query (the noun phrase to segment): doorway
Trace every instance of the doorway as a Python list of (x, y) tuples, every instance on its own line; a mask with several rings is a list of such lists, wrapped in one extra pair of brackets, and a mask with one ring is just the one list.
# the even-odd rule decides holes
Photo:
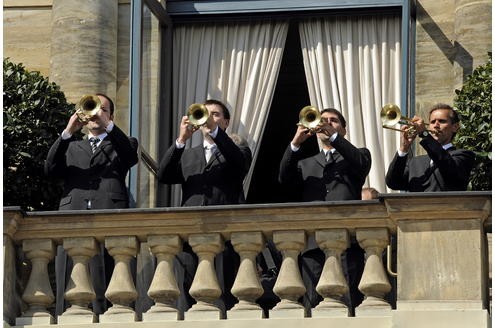
[[(251, 204), (260, 203), (277, 203), (298, 201), (298, 191), (281, 186), (278, 181), (279, 165), (284, 153), (296, 131), (296, 125), (299, 119), (299, 111), (310, 103), (302, 56), (300, 40), (297, 22), (290, 22), (283, 56), (272, 103), (265, 128), (246, 201)], [(317, 142), (308, 139), (301, 148), (308, 156), (318, 152)]]

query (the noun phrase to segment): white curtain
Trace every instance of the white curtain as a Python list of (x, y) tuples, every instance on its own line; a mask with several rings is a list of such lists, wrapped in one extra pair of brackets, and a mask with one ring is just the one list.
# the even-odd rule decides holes
[[(230, 110), (231, 116), (228, 132), (238, 134), (246, 139), (253, 153), (253, 163), (244, 184), (247, 191), (249, 185), (273, 94), (283, 53), (288, 27), (287, 22), (264, 22), (250, 23), (222, 24), (209, 23), (197, 25), (178, 26), (174, 28), (173, 45), (173, 102), (174, 120), (177, 124), (174, 131), (175, 135), (181, 118), (190, 104), (211, 98), (220, 100), (225, 103)], [(201, 132), (196, 132), (187, 147), (192, 147), (202, 142)], [(176, 188), (172, 205), (179, 205), (180, 188)]]
[(372, 158), (372, 168), (365, 184), (375, 188), (380, 192), (390, 192), (385, 183), (385, 172), (399, 144), (399, 133), (381, 128), (379, 110), (387, 103), (400, 104), (401, 58), (400, 47), (401, 25), (399, 16), (379, 16), (367, 17), (359, 16), (357, 17), (342, 17), (311, 19), (300, 23), (299, 28), (305, 69), (311, 103), (320, 109), (332, 107), (341, 111), (347, 122), (347, 139), (357, 147), (366, 147), (370, 150)]

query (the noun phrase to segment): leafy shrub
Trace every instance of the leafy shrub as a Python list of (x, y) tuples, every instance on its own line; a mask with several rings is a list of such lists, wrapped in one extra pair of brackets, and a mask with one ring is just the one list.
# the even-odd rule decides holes
[(51, 83), (38, 72), (29, 72), (20, 64), (15, 64), (4, 58), (3, 67), (3, 141), (4, 161), (3, 165), (4, 183), (4, 206), (20, 206), (26, 210), (50, 210), (57, 209), (61, 190), (60, 183), (49, 178), (44, 175), (44, 162), (49, 149), (55, 140), (65, 127), (74, 108), (73, 104), (68, 104), (64, 94), (55, 83)]
[(456, 90), (456, 96), (454, 102), (454, 106), (459, 114), (461, 121), (461, 128), (457, 134), (455, 142), (458, 147), (471, 150), (476, 153), (476, 165), (472, 172), (470, 182), (470, 190), (491, 190), (492, 129), (492, 56), (489, 52), (487, 63), (476, 68), (470, 76), (469, 75), (461, 90)]

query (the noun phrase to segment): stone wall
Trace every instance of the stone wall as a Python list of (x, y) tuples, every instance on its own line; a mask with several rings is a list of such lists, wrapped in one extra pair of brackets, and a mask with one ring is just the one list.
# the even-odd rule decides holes
[(417, 22), (415, 67), (416, 73), (415, 93), (416, 107), (416, 114), (425, 118), (430, 106), (439, 102), (452, 104), (455, 94), (455, 89), (461, 88), (466, 76), (472, 72), (474, 68), (486, 62), (488, 51), (491, 51), (491, 1), (487, 0), (478, 1), (470, 0), (419, 0), (417, 4)]
[(19, 63), (23, 63), (28, 70), (36, 71), (40, 71), (42, 75), (48, 76), (50, 72), (51, 23), (51, 0), (39, 1), (5, 0), (3, 7), (3, 20), (4, 25), (3, 42), (3, 54), (4, 58), (8, 57), (14, 62)]
[[(47, 0), (6, 0), (3, 7), (4, 13), (4, 57), (9, 57), (13, 62), (22, 63), (28, 70), (37, 71), (59, 85), (69, 101), (76, 103), (83, 94), (101, 92), (108, 94), (116, 102), (115, 123), (126, 131), (128, 126), (128, 112), (130, 5), (130, 0), (97, 1)], [(85, 17), (87, 12), (93, 13), (89, 17)]]

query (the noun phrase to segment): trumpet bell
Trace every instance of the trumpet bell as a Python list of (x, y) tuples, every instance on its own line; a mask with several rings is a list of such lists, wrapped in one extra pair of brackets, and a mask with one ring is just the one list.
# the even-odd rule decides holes
[(319, 111), (316, 107), (312, 106), (306, 106), (300, 111), (299, 116), (299, 124), (309, 129), (314, 129), (320, 124), (321, 120), (321, 115)]
[(391, 127), (401, 122), (404, 118), (402, 117), (400, 109), (397, 105), (393, 104), (386, 104), (382, 109), (380, 115), (382, 123), (382, 125), (387, 127)]
[(209, 116), (209, 114), (208, 110), (204, 104), (203, 104), (196, 103), (191, 105), (188, 109), (187, 114), (189, 122), (193, 127), (197, 128), (205, 124), (206, 123)]
[(77, 110), (76, 109), (76, 114), (80, 122), (86, 123), (93, 117), (97, 114), (101, 107), (101, 101), (97, 95), (84, 95), (79, 101), (76, 106)]

